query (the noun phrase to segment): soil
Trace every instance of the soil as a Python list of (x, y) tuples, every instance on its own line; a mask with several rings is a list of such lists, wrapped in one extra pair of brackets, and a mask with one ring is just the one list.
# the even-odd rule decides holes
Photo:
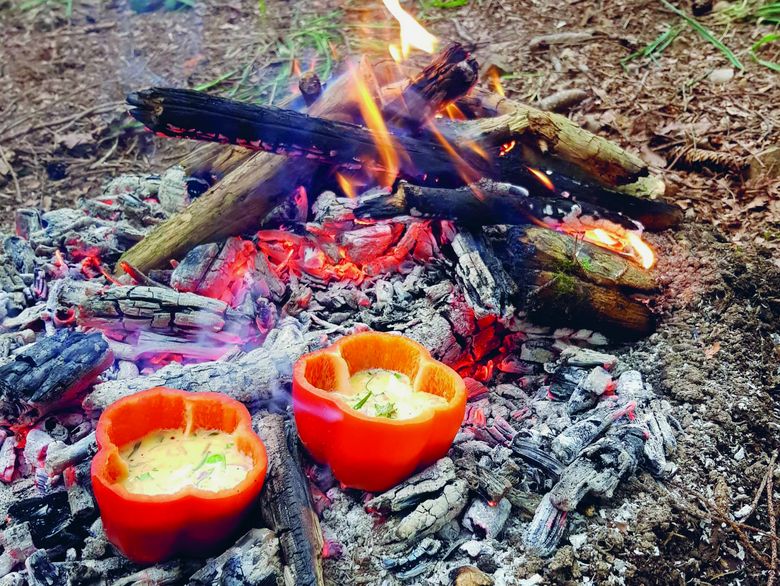
[[(775, 252), (780, 239), (780, 180), (769, 171), (766, 151), (780, 146), (780, 111), (777, 107), (778, 74), (751, 59), (748, 48), (774, 29), (753, 19), (724, 21), (719, 12), (699, 17), (737, 56), (745, 68), (740, 71), (689, 26), (655, 59), (637, 58), (622, 68), (620, 61), (682, 21), (659, 1), (589, 3), (581, 0), (472, 0), (461, 7), (445, 10), (425, 1), (424, 22), (438, 37), (474, 43), (479, 62), (509, 73), (501, 80), (508, 95), (533, 103), (561, 89), (581, 88), (588, 96), (569, 111), (572, 119), (640, 154), (668, 181), (667, 197), (686, 208), (686, 223), (676, 231), (650, 236), (660, 258), (657, 271), (664, 292), (653, 302), (662, 318), (655, 334), (621, 351), (673, 404), (683, 429), (675, 459), (680, 471), (670, 483), (660, 484), (645, 473), (625, 484), (611, 502), (594, 503), (576, 515), (569, 536), (587, 531), (585, 544), (572, 539), (553, 557), (515, 569), (517, 583), (538, 573), (550, 583), (709, 584), (764, 584), (768, 582), (770, 514), (764, 497), (750, 517), (734, 528), (733, 514), (751, 503), (766, 478), (780, 484), (780, 468), (767, 469), (778, 444), (778, 411), (773, 400), (780, 377), (780, 260)], [(12, 226), (14, 210), (28, 205), (48, 209), (67, 206), (121, 173), (162, 171), (193, 147), (189, 143), (153, 138), (132, 124), (122, 106), (125, 92), (152, 84), (197, 87), (236, 69), (247, 74), (245, 84), (262, 85), (293, 61), (315, 59), (310, 48), (291, 56), (289, 38), (320, 14), (344, 24), (326, 40), (335, 55), (377, 49), (378, 38), (393, 38), (391, 27), (370, 28), (385, 14), (371, 2), (269, 2), (263, 15), (254, 0), (197, 1), (195, 9), (135, 14), (124, 2), (76, 1), (68, 19), (62, 2), (50, 1), (22, 11), (19, 2), (0, 1), (0, 228)], [(537, 35), (592, 30), (591, 39), (532, 51), (530, 40)], [(686, 162), (687, 151), (694, 147), (720, 153), (732, 169)], [(257, 94), (267, 102), (285, 93), (274, 85)], [(769, 49), (761, 58), (778, 60)]]

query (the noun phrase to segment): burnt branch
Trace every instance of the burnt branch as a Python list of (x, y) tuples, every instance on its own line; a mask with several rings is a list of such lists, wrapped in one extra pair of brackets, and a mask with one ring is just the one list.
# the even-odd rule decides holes
[(264, 442), (268, 453), (268, 474), (260, 502), (261, 513), (264, 521), (277, 533), (285, 563), (292, 576), (294, 585), (315, 586), (325, 585), (321, 563), (323, 543), (319, 520), (313, 506), (307, 480), (302, 470), (295, 433), (282, 415), (270, 414), (256, 420), (253, 426)]
[(113, 361), (113, 356), (105, 339), (100, 333), (87, 334), (68, 329), (58, 331), (55, 335), (41, 338), (35, 343), (15, 356), (14, 360), (0, 367), (0, 424), (20, 424), (32, 422), (51, 411), (77, 401), (80, 395)]

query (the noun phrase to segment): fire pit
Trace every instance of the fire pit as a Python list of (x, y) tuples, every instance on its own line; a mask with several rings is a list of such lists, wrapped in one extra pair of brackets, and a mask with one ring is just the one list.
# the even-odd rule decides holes
[[(654, 331), (655, 255), (644, 230), (661, 231), (681, 221), (681, 210), (652, 196), (664, 188), (643, 161), (564, 118), (517, 103), (477, 87), (479, 66), (468, 48), (453, 42), (421, 69), (364, 59), (347, 63), (333, 79), (301, 78), (300, 91), (281, 108), (248, 104), (189, 90), (151, 87), (128, 96), (132, 115), (157, 134), (209, 142), (160, 176), (121, 176), (75, 209), (18, 211), (15, 235), (3, 239), (0, 359), (0, 478), (14, 495), (3, 530), (0, 572), (30, 583), (87, 583), (95, 574), (117, 582), (299, 584), (348, 583), (358, 573), (382, 579), (508, 585), (528, 558), (553, 555), (567, 531), (588, 524), (579, 511), (595, 499), (616, 499), (619, 485), (642, 469), (662, 481), (674, 475), (677, 422), (668, 403), (609, 344), (640, 339)], [(190, 427), (231, 433), (255, 466), (238, 485), (208, 492), (190, 487), (165, 495), (134, 494), (121, 485), (128, 468), (118, 453), (155, 431)], [(402, 417), (398, 398), (416, 393), (426, 405)], [(349, 380), (367, 371), (369, 380), (354, 395)], [(409, 22), (397, 2), (387, 2), (402, 21)], [(409, 51), (409, 36), (395, 52)]]

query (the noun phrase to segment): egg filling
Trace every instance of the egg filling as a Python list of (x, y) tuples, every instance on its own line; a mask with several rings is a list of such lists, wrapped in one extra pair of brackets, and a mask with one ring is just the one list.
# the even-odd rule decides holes
[(218, 430), (201, 429), (190, 433), (180, 430), (161, 430), (150, 433), (139, 440), (124, 446), (120, 450), (120, 455), (128, 466), (128, 475), (119, 483), (130, 493), (149, 495), (171, 494), (191, 486), (207, 491), (216, 492), (234, 487), (244, 479), (253, 466), (253, 458), (239, 450), (232, 435)]
[(355, 410), (368, 416), (381, 417), (392, 419), (407, 419), (412, 418), (433, 407), (447, 405), (447, 399), (428, 392), (415, 390), (408, 376), (392, 370), (378, 369), (368, 369), (356, 373), (349, 378), (350, 394), (333, 392), (342, 399)]

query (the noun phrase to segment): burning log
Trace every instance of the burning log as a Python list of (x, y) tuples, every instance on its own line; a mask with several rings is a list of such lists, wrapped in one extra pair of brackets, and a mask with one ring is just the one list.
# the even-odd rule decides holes
[[(246, 156), (245, 149), (239, 149), (220, 149), (216, 161), (212, 161), (213, 152), (200, 162), (194, 161), (184, 164), (186, 171), (196, 174), (198, 167), (210, 166), (211, 173), (224, 175), (224, 179), (192, 204), (187, 212), (175, 215), (152, 232), (147, 238), (125, 254), (122, 259), (144, 272), (163, 265), (168, 258), (181, 258), (196, 245), (236, 235), (254, 226), (299, 185), (308, 185), (318, 165), (313, 161), (291, 161), (265, 153), (257, 153)], [(374, 89), (372, 69), (365, 59), (355, 68), (354, 76), (343, 75), (328, 86), (325, 92), (313, 103), (308, 112), (312, 116), (328, 118), (354, 120), (359, 108), (354, 98), (344, 99), (355, 94), (351, 86), (355, 78), (361, 79), (366, 87)], [(441, 75), (443, 68), (434, 67), (419, 75), (408, 87), (433, 99), (453, 99), (471, 87), (463, 82), (465, 75)], [(452, 56), (458, 52), (454, 50), (444, 58), (435, 58), (434, 63), (448, 63), (453, 68), (463, 69), (452, 62)]]
[(254, 424), (255, 430), (264, 441), (268, 454), (268, 474), (260, 502), (261, 513), (265, 522), (273, 528), (280, 542), (285, 565), (285, 573), (289, 572), (294, 584), (303, 586), (324, 585), (324, 580), (321, 562), (322, 556), (323, 540), (318, 518), (313, 506), (307, 480), (302, 469), (297, 446), (297, 437), (282, 415), (270, 414), (256, 420)]
[[(617, 187), (630, 185), (647, 176), (649, 171), (646, 162), (624, 150), (614, 143), (586, 131), (564, 116), (540, 110), (488, 91), (477, 88), (467, 96), (458, 99), (455, 104), (468, 114), (481, 119), (480, 123), (494, 127), (504, 126), (510, 128), (517, 140), (528, 147), (524, 155), (526, 160), (533, 165), (534, 154), (547, 156), (552, 155), (566, 163), (580, 169), (583, 175), (607, 186)], [(656, 179), (644, 187), (645, 195), (663, 193), (663, 181)]]
[(163, 386), (195, 392), (213, 391), (222, 392), (249, 405), (270, 401), (277, 397), (285, 397), (284, 385), (290, 383), (293, 363), (308, 350), (308, 344), (304, 338), (300, 324), (294, 318), (286, 318), (267, 337), (262, 346), (232, 361), (215, 361), (183, 366), (178, 363), (171, 363), (153, 374), (126, 380), (109, 381), (96, 385), (94, 390), (86, 397), (83, 404), (88, 410), (100, 412), (119, 399), (130, 394), (158, 386)]
[(0, 367), (0, 423), (17, 425), (34, 422), (46, 413), (76, 401), (81, 393), (113, 362), (113, 356), (105, 339), (100, 333), (87, 334), (68, 329), (58, 331), (55, 335), (41, 338), (34, 344), (17, 354), (12, 361)]
[[(539, 323), (595, 329), (616, 338), (635, 338), (649, 333), (654, 328), (654, 318), (646, 305), (623, 292), (621, 286), (628, 288), (629, 283), (640, 285), (643, 290), (655, 287), (648, 275), (629, 261), (596, 247), (580, 247), (572, 237), (546, 229), (531, 227), (511, 227), (491, 240), (487, 238), (462, 239), (459, 246), (453, 249), (459, 259), (465, 255), (472, 257), (467, 264), (474, 266), (473, 258), (480, 258), (479, 262), (489, 268), (490, 277), (482, 281), (489, 286), (500, 283), (512, 283), (506, 289), (514, 306)], [(466, 291), (474, 289), (472, 274), (455, 271), (460, 280), (466, 279), (463, 286)], [(487, 299), (506, 294), (498, 292), (491, 294), (482, 292)], [(564, 251), (572, 251), (572, 257), (563, 256)], [(591, 258), (599, 260), (591, 265)]]

